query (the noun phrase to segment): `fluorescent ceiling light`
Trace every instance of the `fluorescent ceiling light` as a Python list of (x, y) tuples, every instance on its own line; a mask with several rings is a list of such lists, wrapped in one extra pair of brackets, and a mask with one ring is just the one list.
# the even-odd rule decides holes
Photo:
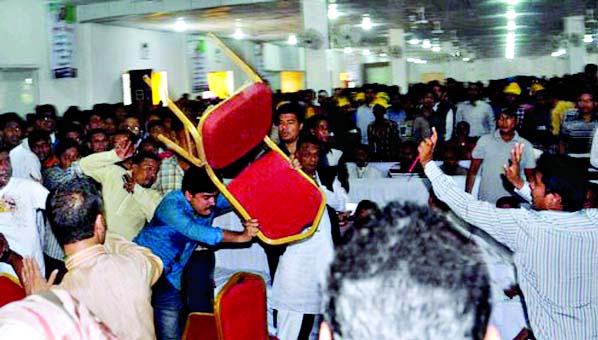
[(507, 33), (506, 46), (505, 57), (508, 59), (512, 59), (514, 58), (515, 50), (515, 33), (513, 32), (509, 32)]
[(593, 41), (594, 40), (592, 35), (590, 34), (585, 34), (583, 40), (586, 43), (592, 43)]
[(434, 46), (433, 48), (432, 46), (432, 51), (436, 53), (440, 52), (441, 50), (442, 49), (438, 46)]
[(236, 28), (235, 32), (233, 34), (233, 38), (239, 40), (244, 39), (245, 37), (245, 33), (240, 29), (242, 28)]
[(175, 31), (180, 32), (186, 31), (187, 27), (187, 25), (183, 18), (178, 18), (175, 22), (174, 27)]
[(513, 20), (509, 20), (507, 23), (507, 30), (510, 31), (515, 31), (517, 27), (515, 21)]
[(561, 48), (556, 51), (551, 53), (551, 56), (554, 57), (558, 57), (563, 55), (567, 53), (565, 49)]
[(363, 16), (361, 25), (362, 29), (366, 30), (370, 30), (372, 27), (372, 22), (370, 17), (367, 14)]
[(422, 47), (425, 49), (429, 49), (433, 46), (431, 46), (431, 41), (428, 39), (424, 39), (422, 43)]
[(517, 5), (519, 1), (520, 0), (506, 0), (507, 4), (512, 5)]
[(509, 20), (514, 20), (517, 16), (517, 14), (514, 9), (510, 8), (511, 9), (508, 9), (505, 15), (505, 17)]
[(290, 45), (296, 45), (298, 43), (297, 38), (298, 37), (294, 34), (290, 34), (288, 38), (287, 43)]
[(409, 40), (408, 43), (412, 45), (418, 45), (420, 42), (420, 40), (416, 38), (413, 38)]
[(461, 61), (468, 62), (471, 60), (471, 59), (467, 57), (465, 57), (461, 59), (463, 60)]
[(381, 52), (380, 57), (386, 57), (389, 55), (386, 53), (382, 53)]

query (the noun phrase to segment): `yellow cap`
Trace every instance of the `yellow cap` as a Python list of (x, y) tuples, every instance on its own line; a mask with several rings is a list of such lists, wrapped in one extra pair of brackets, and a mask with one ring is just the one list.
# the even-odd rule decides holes
[(354, 100), (357, 101), (361, 100), (365, 100), (366, 99), (365, 94), (366, 93), (360, 92), (356, 94), (355, 95)]
[(370, 104), (371, 107), (373, 107), (376, 105), (380, 105), (384, 107), (384, 108), (388, 108), (388, 101), (382, 98), (375, 98)]
[(537, 83), (534, 83), (531, 87), (531, 93), (532, 95), (537, 93), (539, 91), (544, 90), (544, 88), (541, 84)]
[(344, 97), (340, 97), (339, 99), (338, 97), (337, 106), (339, 107), (343, 107), (349, 105), (350, 105), (350, 103), (348, 99)]
[(503, 93), (507, 94), (511, 94), (520, 95), (521, 93), (521, 89), (517, 83), (516, 82), (512, 82), (514, 83), (510, 83), (508, 86), (507, 85), (503, 91)]
[(379, 92), (376, 94), (376, 98), (381, 98), (387, 101), (387, 102), (391, 100), (390, 99), (389, 95), (385, 92)]

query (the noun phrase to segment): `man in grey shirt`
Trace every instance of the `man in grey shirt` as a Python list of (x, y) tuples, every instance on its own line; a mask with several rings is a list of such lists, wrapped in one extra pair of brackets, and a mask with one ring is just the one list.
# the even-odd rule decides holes
[(511, 196), (511, 193), (506, 189), (503, 173), (503, 165), (508, 163), (513, 149), (516, 143), (524, 144), (525, 145), (521, 162), (521, 167), (524, 171), (526, 176), (529, 180), (536, 165), (532, 145), (526, 140), (518, 135), (515, 129), (517, 121), (516, 112), (514, 111), (504, 110), (499, 116), (497, 123), (497, 128), (493, 133), (482, 136), (478, 141), (472, 153), (472, 161), (467, 175), (466, 184), (466, 191), (471, 193), (474, 185), (476, 176), (481, 166), (481, 179), (479, 193), (479, 199), (487, 202), (494, 203), (500, 198), (504, 196)]

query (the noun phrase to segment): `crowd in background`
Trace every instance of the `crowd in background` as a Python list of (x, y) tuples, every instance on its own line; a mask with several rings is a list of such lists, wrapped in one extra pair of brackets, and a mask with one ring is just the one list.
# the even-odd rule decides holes
[[(526, 76), (491, 81), (486, 85), (480, 82), (462, 83), (449, 78), (443, 83), (412, 84), (403, 94), (398, 87), (370, 83), (358, 88), (338, 88), (329, 93), (325, 90), (305, 90), (294, 93), (274, 93), (272, 137), (287, 155), (299, 158), (302, 168), (340, 201), (346, 204), (350, 178), (380, 178), (390, 176), (367, 165), (372, 162), (393, 162), (399, 165), (391, 171), (424, 174), (424, 167), (417, 161), (419, 144), (435, 133), (438, 138), (433, 158), (441, 163), (441, 169), (449, 175), (466, 176), (466, 190), (471, 192), (476, 175), (481, 172), (480, 199), (501, 207), (518, 207), (522, 201), (512, 200), (518, 194), (503, 184), (504, 166), (511, 159), (513, 146), (524, 145), (518, 162), (525, 180), (532, 182), (538, 154), (575, 155), (571, 160), (584, 169), (582, 179), (587, 189), (579, 199), (582, 208), (598, 208), (598, 192), (595, 185), (587, 181), (593, 174), (585, 170), (598, 163), (592, 144), (598, 125), (598, 66), (589, 64), (583, 73), (550, 79)], [(161, 134), (183, 146), (191, 142), (181, 123), (169, 109), (161, 106), (126, 105), (118, 104), (95, 104), (91, 110), (81, 110), (73, 105), (60, 115), (54, 106), (47, 104), (37, 106), (34, 113), (10, 112), (0, 115), (1, 147), (0, 156), (0, 182), (3, 192), (23, 190), (31, 199), (34, 214), (26, 219), (36, 242), (29, 239), (8, 238), (12, 247), (35, 259), (47, 278), (57, 268), (59, 279), (71, 264), (62, 262), (68, 240), (58, 234), (55, 238), (48, 223), (40, 222), (35, 210), (45, 209), (46, 195), (77, 179), (90, 177), (102, 192), (106, 220), (111, 232), (150, 248), (164, 261), (161, 247), (153, 250), (154, 239), (140, 231), (149, 224), (160, 225), (153, 216), (166, 195), (184, 187), (184, 175), (193, 165), (167, 148)], [(380, 214), (376, 203), (362, 200), (352, 218), (341, 203), (331, 212), (332, 237), (337, 247), (343, 247), (359, 236), (359, 228), (372, 216)], [(219, 99), (192, 99), (186, 94), (175, 102), (192, 121), (198, 122), (205, 110), (218, 103)], [(266, 248), (271, 274), (274, 279), (279, 258), (285, 250)], [(20, 187), (6, 187), (12, 177), (36, 181), (40, 185), (27, 187), (19, 182)], [(162, 271), (148, 264), (147, 281), (156, 282)], [(2, 197), (0, 209), (11, 211), (15, 203)], [(225, 178), (234, 176), (242, 166), (236, 165), (224, 171)], [(242, 237), (229, 242), (247, 242), (247, 234)], [(468, 169), (458, 163), (462, 160), (470, 161)], [(304, 154), (314, 151), (318, 156), (311, 159)], [(180, 276), (173, 280), (184, 286)], [(139, 334), (154, 334), (146, 329)], [(223, 241), (215, 237), (213, 245)], [(156, 260), (149, 255), (149, 262)]]

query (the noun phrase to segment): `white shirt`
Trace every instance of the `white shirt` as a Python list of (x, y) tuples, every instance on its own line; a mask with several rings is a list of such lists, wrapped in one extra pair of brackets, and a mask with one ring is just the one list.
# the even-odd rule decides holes
[(30, 150), (27, 139), (24, 139), (21, 143), (10, 151), (9, 155), (12, 168), (12, 176), (14, 177), (27, 179), (42, 182), (41, 163), (37, 156)]
[(598, 339), (598, 308), (596, 302), (598, 294), (598, 258), (596, 250), (598, 246), (598, 209), (587, 209), (575, 212), (545, 211), (537, 211), (522, 209), (500, 209), (487, 202), (479, 201), (458, 187), (452, 178), (444, 174), (434, 162), (428, 162), (424, 169), (438, 197), (444, 202), (461, 218), (486, 232), (493, 238), (514, 252), (514, 262), (517, 270), (520, 287), (525, 297), (530, 322), (537, 339)]
[[(289, 245), (280, 259), (272, 287), (272, 305), (274, 309), (292, 311), (305, 314), (323, 314), (323, 303), (322, 299), (325, 279), (330, 264), (334, 256), (334, 246), (332, 240), (330, 218), (326, 208), (316, 230), (312, 236)], [(338, 210), (343, 210), (346, 203), (342, 192), (331, 192), (320, 184), (320, 188), (325, 193), (327, 204)], [(316, 177), (316, 182), (320, 182)]]
[(490, 105), (482, 100), (477, 100), (474, 105), (468, 101), (460, 103), (458, 106), (455, 119), (457, 124), (458, 122), (465, 121), (470, 124), (470, 137), (475, 136), (481, 136), (492, 132), (495, 128), (495, 123), (493, 111)]
[(349, 176), (349, 179), (368, 179), (383, 178), (385, 177), (382, 171), (369, 165), (369, 164), (364, 167), (359, 167), (354, 163), (347, 163), (347, 168)]
[(363, 104), (357, 108), (356, 115), (356, 126), (360, 129), (361, 135), (361, 143), (367, 145), (368, 143), (368, 138), (367, 129), (369, 124), (375, 120), (372, 110), (367, 104)]
[[(33, 257), (39, 265), (41, 273), (45, 273), (45, 268), (42, 247), (43, 235), (39, 234), (44, 230), (37, 227), (37, 209), (44, 209), (48, 192), (42, 185), (31, 180), (12, 177), (4, 188), (0, 189), (0, 233), (4, 234), (12, 250), (24, 257)], [(0, 268), (0, 272), (7, 272), (15, 276), (15, 274), (11, 267), (4, 264)]]
[(598, 168), (598, 129), (595, 129), (593, 137), (591, 147), (590, 161), (593, 167), (594, 167)]

